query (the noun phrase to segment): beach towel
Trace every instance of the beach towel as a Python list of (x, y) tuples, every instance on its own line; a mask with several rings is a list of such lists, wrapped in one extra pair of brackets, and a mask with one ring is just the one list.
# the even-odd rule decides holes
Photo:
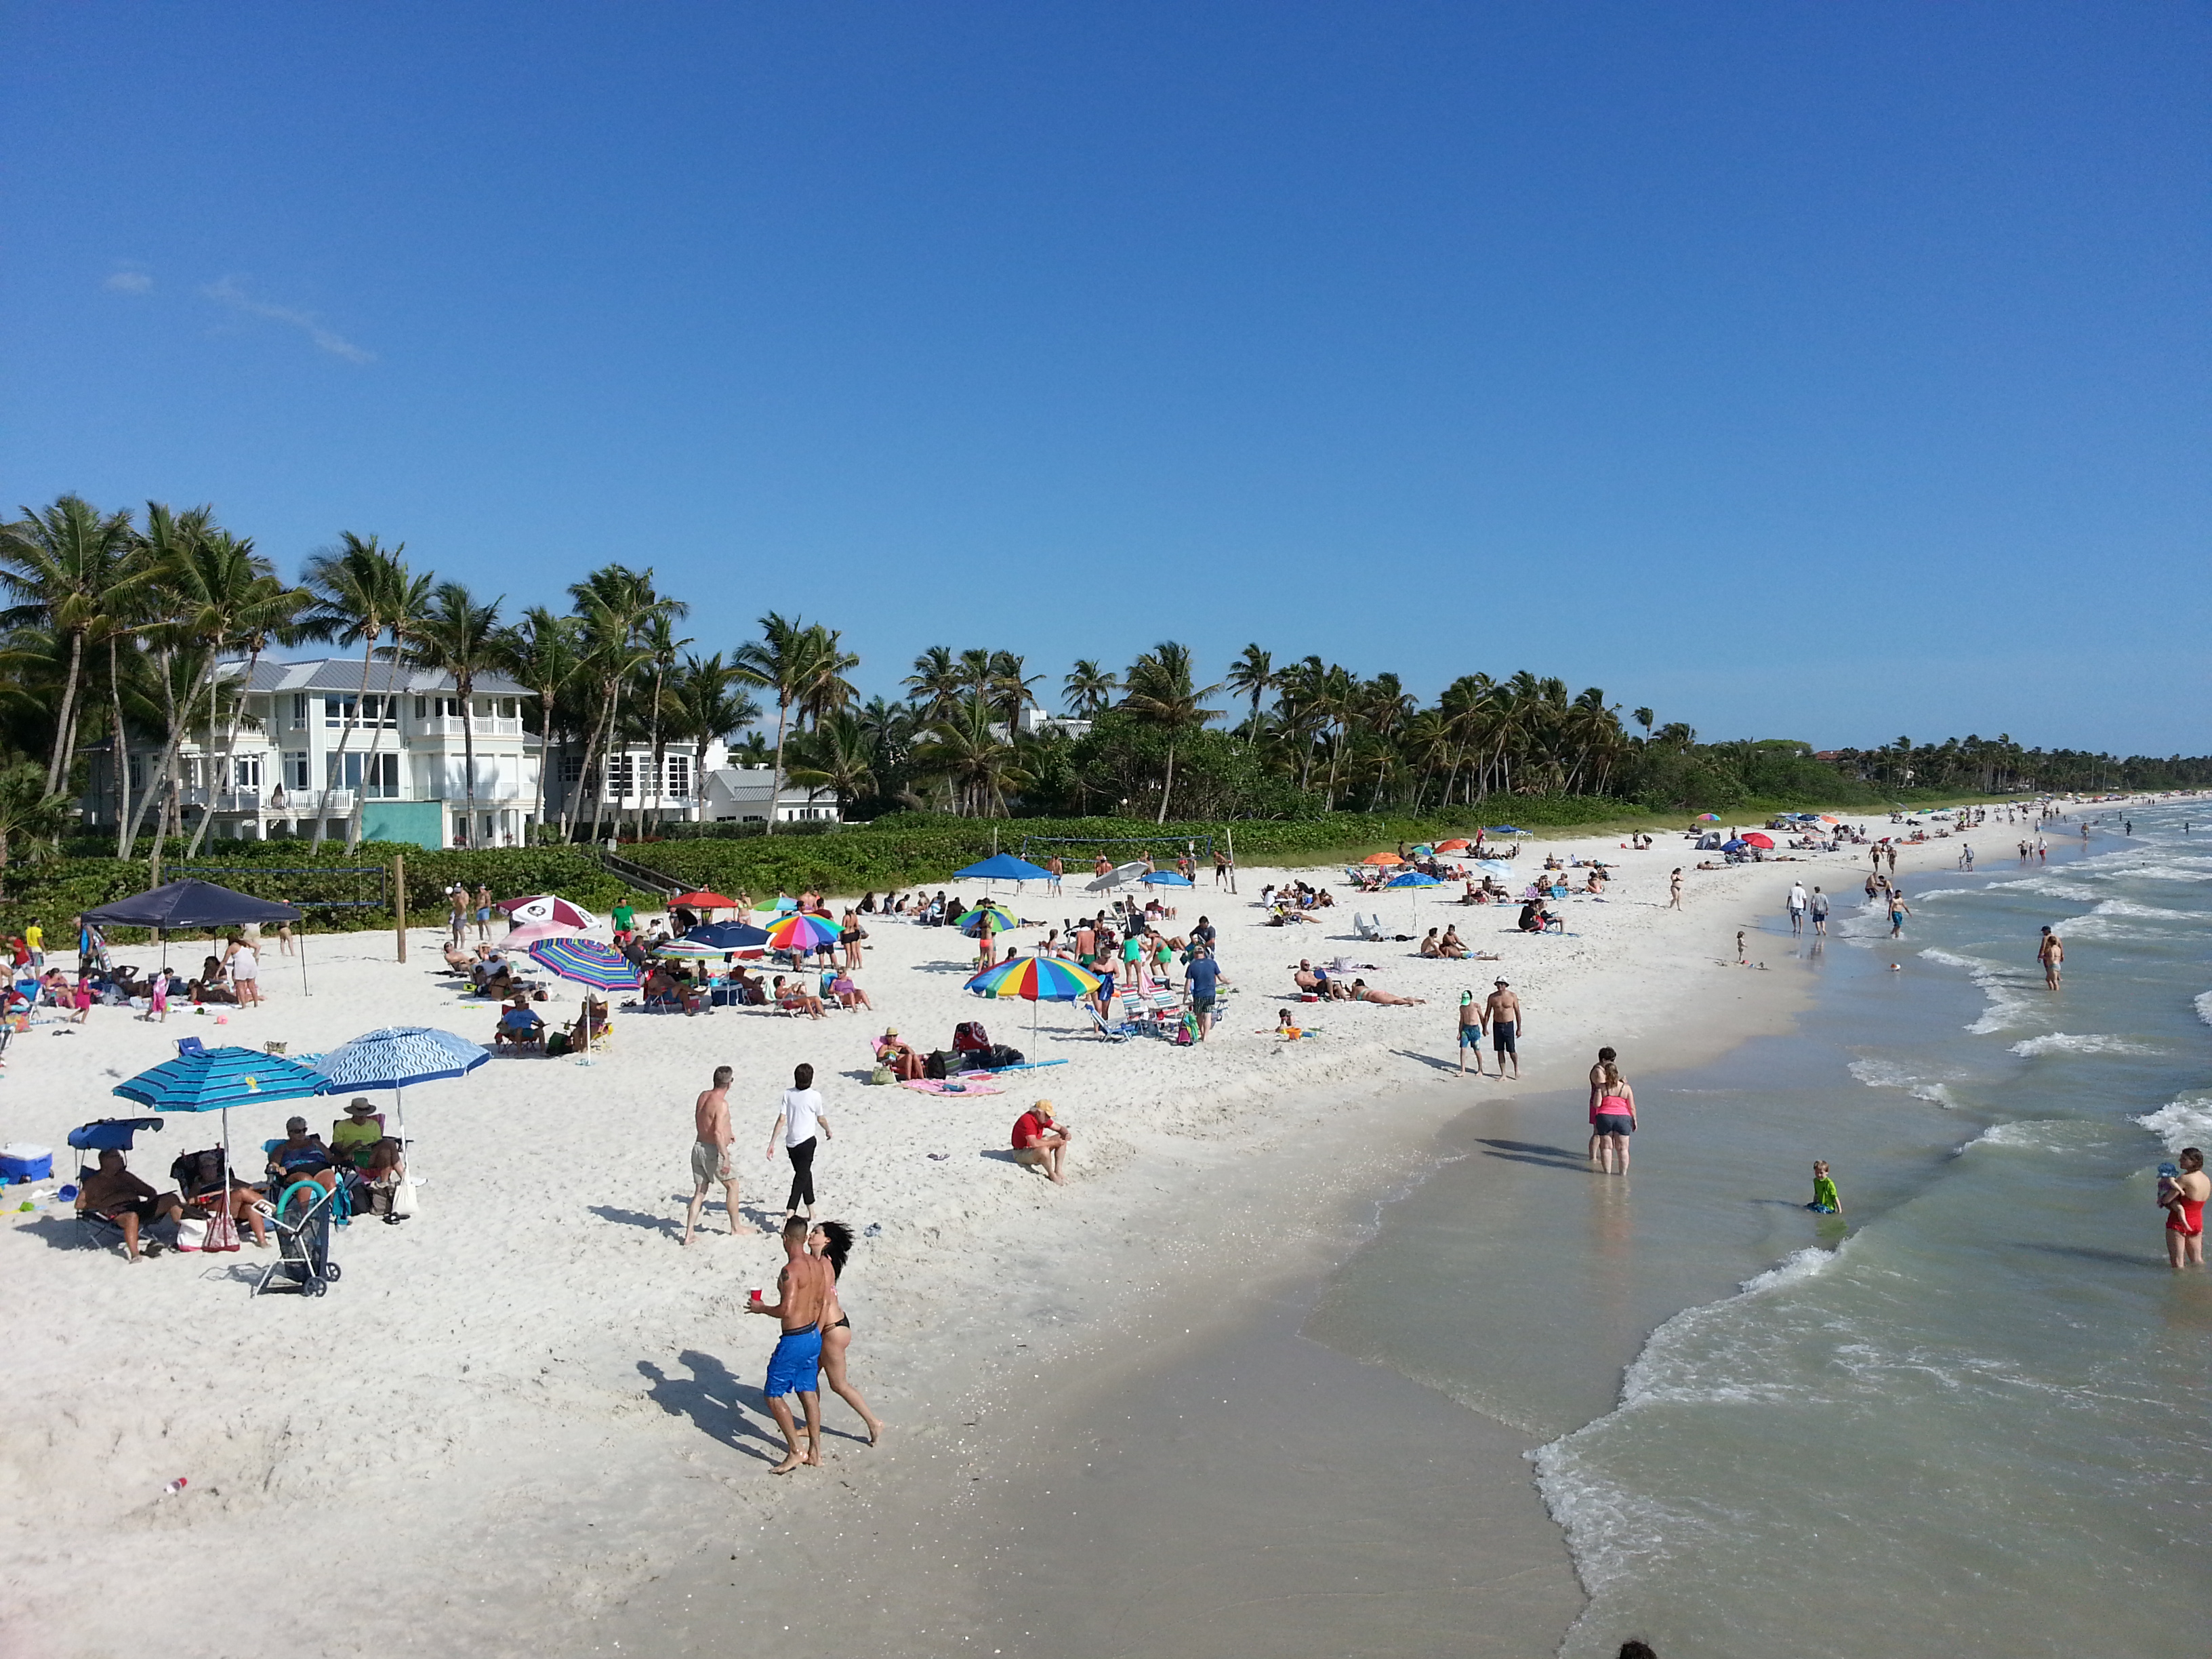
[(994, 1095), (1005, 1092), (1000, 1087), (988, 1080), (988, 1073), (964, 1075), (945, 1079), (905, 1080), (901, 1086), (912, 1091), (934, 1096), (975, 1096)]

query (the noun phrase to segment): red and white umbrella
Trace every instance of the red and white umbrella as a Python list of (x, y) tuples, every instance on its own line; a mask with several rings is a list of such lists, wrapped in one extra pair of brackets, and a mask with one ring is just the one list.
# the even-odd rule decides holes
[(507, 913), (514, 927), (533, 924), (556, 924), (570, 932), (599, 927), (599, 920), (589, 912), (555, 895), (542, 895), (503, 902), (497, 908)]

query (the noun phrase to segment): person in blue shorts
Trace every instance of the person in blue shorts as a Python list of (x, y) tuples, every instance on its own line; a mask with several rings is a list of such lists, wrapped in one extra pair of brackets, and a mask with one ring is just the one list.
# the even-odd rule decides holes
[(1472, 990), (1463, 990), (1460, 997), (1458, 1012), (1458, 1074), (1463, 1076), (1466, 1072), (1466, 1060), (1470, 1051), (1474, 1054), (1478, 1076), (1485, 1075), (1480, 1044), (1485, 1030), (1485, 1014), (1483, 1006), (1477, 1003)]
[[(756, 1290), (747, 1305), (750, 1311), (779, 1317), (783, 1331), (769, 1360), (763, 1392), (787, 1444), (787, 1457), (770, 1472), (785, 1475), (803, 1466), (821, 1465), (818, 1377), (822, 1352), (821, 1323), (829, 1298), (827, 1261), (806, 1254), (809, 1220), (795, 1214), (787, 1220), (781, 1236), (787, 1260), (777, 1279), (777, 1300), (770, 1304)], [(789, 1397), (796, 1393), (805, 1413), (806, 1447), (803, 1452)]]
[(1200, 1042), (1206, 1040), (1213, 1019), (1218, 984), (1222, 976), (1208, 950), (1201, 946), (1192, 950), (1187, 969), (1187, 985)]

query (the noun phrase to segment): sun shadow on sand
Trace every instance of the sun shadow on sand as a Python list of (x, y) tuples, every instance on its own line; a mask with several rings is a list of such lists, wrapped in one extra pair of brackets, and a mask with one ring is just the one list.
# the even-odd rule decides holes
[(604, 1220), (654, 1231), (678, 1237), (681, 1233), (681, 1220), (678, 1217), (653, 1214), (604, 1205), (589, 1206), (590, 1212)]
[(1407, 1049), (1396, 1049), (1390, 1051), (1399, 1057), (1417, 1062), (1435, 1070), (1457, 1075), (1455, 1063), (1431, 1054)]
[(708, 1437), (764, 1462), (780, 1462), (785, 1450), (780, 1436), (754, 1422), (753, 1418), (770, 1419), (761, 1388), (739, 1382), (718, 1358), (687, 1349), (677, 1358), (692, 1374), (689, 1379), (670, 1375), (652, 1360), (637, 1361), (637, 1370), (651, 1382), (647, 1396), (670, 1415), (688, 1417)]

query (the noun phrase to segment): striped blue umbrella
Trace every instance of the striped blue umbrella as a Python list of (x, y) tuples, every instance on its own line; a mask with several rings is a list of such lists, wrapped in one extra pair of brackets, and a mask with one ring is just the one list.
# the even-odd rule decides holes
[(1397, 876), (1384, 884), (1390, 889), (1432, 887), (1441, 884), (1438, 878), (1422, 872), (1415, 872)]
[(319, 1057), (313, 1068), (325, 1079), (328, 1093), (348, 1090), (392, 1090), (397, 1103), (397, 1138), (404, 1142), (404, 1091), (406, 1086), (461, 1076), (489, 1060), (490, 1053), (481, 1044), (438, 1028), (404, 1026), (372, 1030)]
[(228, 1171), (231, 1143), (227, 1115), (230, 1106), (308, 1098), (327, 1091), (327, 1079), (299, 1060), (237, 1046), (207, 1048), (195, 1047), (115, 1086), (112, 1093), (163, 1112), (222, 1112), (224, 1165)]

